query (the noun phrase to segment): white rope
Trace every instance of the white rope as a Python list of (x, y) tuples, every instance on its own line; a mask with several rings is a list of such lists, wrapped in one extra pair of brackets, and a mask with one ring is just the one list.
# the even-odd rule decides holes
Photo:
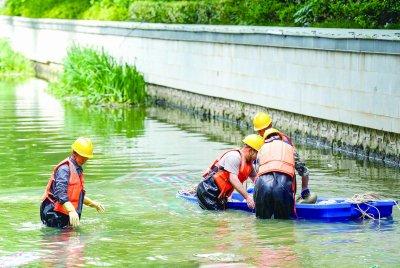
[(380, 197), (377, 193), (371, 192), (367, 192), (363, 194), (356, 194), (352, 197), (345, 200), (351, 203), (358, 204), (374, 201), (378, 201), (380, 198)]
[[(380, 225), (380, 218), (381, 218), (379, 209), (376, 207), (370, 204), (367, 203), (369, 202), (378, 201), (381, 197), (376, 193), (371, 192), (367, 192), (363, 194), (356, 194), (352, 197), (348, 199), (346, 199), (346, 201), (354, 204), (357, 206), (356, 210), (360, 212), (361, 214), (360, 218), (364, 219), (367, 218), (375, 220), (374, 216), (372, 213), (368, 213), (369, 208), (374, 208), (378, 213), (378, 219), (377, 219)], [(361, 209), (360, 204), (364, 204), (368, 206), (366, 210)]]
[(190, 195), (195, 195), (197, 191), (197, 184), (189, 188), (179, 190), (178, 192), (179, 194)]
[(398, 201), (394, 201), (395, 204), (398, 209), (400, 210), (400, 205), (399, 207)]
[(378, 220), (380, 223), (380, 218), (381, 218), (379, 209), (376, 207), (367, 203), (363, 203), (369, 207), (365, 210), (362, 210), (359, 205), (360, 204), (356, 204), (357, 208), (355, 209), (361, 213), (360, 219), (361, 218), (365, 219), (366, 218), (373, 219), (373, 220), (375, 219), (373, 214), (371, 213), (367, 213), (368, 211), (371, 207), (375, 209), (378, 213)]

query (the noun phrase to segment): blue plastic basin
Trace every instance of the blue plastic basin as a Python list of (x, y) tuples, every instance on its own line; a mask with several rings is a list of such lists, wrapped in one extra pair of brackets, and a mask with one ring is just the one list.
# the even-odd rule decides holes
[[(296, 212), (299, 219), (334, 221), (345, 221), (358, 219), (363, 215), (359, 209), (367, 213), (372, 217), (377, 218), (381, 218), (390, 217), (392, 214), (392, 210), (395, 203), (393, 200), (382, 200), (359, 204), (352, 204), (344, 199), (337, 198), (331, 199), (323, 198), (319, 198), (316, 204), (296, 204)], [(230, 209), (252, 212), (256, 211), (249, 209), (243, 197), (239, 193), (234, 192), (227, 204), (227, 208)], [(192, 202), (197, 203), (197, 198), (195, 196), (184, 193), (178, 193), (178, 196)], [(318, 203), (327, 200), (334, 200), (336, 203), (326, 204), (318, 204)], [(249, 187), (248, 192), (253, 194), (253, 189)]]

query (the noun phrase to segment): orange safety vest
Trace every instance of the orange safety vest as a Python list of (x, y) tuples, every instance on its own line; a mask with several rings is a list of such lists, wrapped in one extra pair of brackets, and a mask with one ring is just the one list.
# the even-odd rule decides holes
[(215, 160), (203, 175), (204, 178), (206, 178), (213, 174), (215, 184), (216, 184), (221, 192), (218, 198), (225, 198), (229, 197), (232, 193), (234, 189), (233, 185), (229, 182), (230, 173), (222, 168), (219, 164), (219, 162), (224, 155), (229, 152), (234, 151), (238, 151), (241, 157), (241, 161), (239, 169), (238, 179), (242, 183), (248, 178), (251, 173), (253, 169), (252, 163), (247, 163), (244, 155), (240, 149), (233, 149), (225, 152), (219, 157)]
[(280, 172), (288, 175), (294, 178), (295, 174), (295, 161), (294, 159), (295, 149), (290, 140), (287, 136), (282, 133), (278, 133), (278, 137), (274, 136), (266, 140), (264, 145), (261, 148), (258, 153), (259, 168), (258, 172), (257, 177), (270, 172)]
[(77, 211), (79, 204), (79, 200), (81, 192), (84, 192), (84, 177), (83, 173), (79, 176), (74, 165), (68, 158), (67, 158), (62, 161), (55, 167), (46, 187), (45, 192), (42, 198), (42, 201), (46, 199), (50, 200), (54, 205), (54, 211), (62, 213), (68, 216), (68, 213), (60, 203), (54, 199), (53, 192), (52, 194), (51, 189), (52, 185), (55, 180), (55, 173), (60, 166), (64, 164), (68, 164), (70, 172), (70, 176), (68, 184), (67, 191), (68, 198)]

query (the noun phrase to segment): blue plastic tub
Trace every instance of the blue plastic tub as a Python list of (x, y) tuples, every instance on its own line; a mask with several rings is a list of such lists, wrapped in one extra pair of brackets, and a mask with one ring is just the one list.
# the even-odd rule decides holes
[(352, 204), (348, 202), (344, 202), (343, 200), (334, 199), (338, 203), (330, 204), (317, 204), (322, 201), (326, 201), (328, 199), (318, 199), (316, 204), (296, 204), (296, 212), (299, 219), (314, 219), (334, 221), (346, 221), (351, 219)]
[[(364, 211), (374, 218), (384, 218), (391, 217), (393, 207), (396, 203), (392, 200), (382, 200), (360, 204), (359, 205), (348, 202), (344, 199), (336, 199), (319, 198), (316, 204), (296, 204), (296, 211), (299, 219), (335, 221), (342, 221), (355, 220), (363, 216), (360, 210)], [(249, 209), (242, 196), (238, 193), (234, 192), (227, 204), (227, 208), (230, 209), (254, 212), (254, 210)], [(185, 193), (178, 193), (178, 196), (192, 202), (197, 203), (197, 199), (196, 196)], [(332, 202), (327, 204), (319, 204), (325, 201)], [(253, 194), (253, 190), (251, 187), (248, 192)]]

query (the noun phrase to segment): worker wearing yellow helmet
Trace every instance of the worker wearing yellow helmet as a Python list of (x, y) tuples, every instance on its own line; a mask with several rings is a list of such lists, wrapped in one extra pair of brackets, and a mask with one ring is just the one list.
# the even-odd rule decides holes
[[(255, 191), (259, 191), (254, 196), (256, 204), (256, 216), (260, 218), (270, 218), (273, 216), (276, 218), (286, 218), (295, 217), (295, 202), (294, 197), (296, 190), (295, 169), (302, 178), (302, 189), (299, 202), (306, 203), (311, 203), (316, 201), (316, 195), (312, 195), (308, 187), (309, 179), (309, 170), (301, 159), (292, 141), (288, 136), (272, 127), (272, 121), (270, 116), (262, 111), (254, 115), (253, 122), (254, 129), (259, 135), (263, 135), (265, 143), (258, 153), (257, 159), (258, 173), (257, 182), (255, 186)], [(281, 190), (285, 190), (285, 193), (281, 192), (278, 198), (279, 192), (275, 189), (278, 185)], [(286, 176), (279, 176), (279, 171)]]
[(256, 131), (259, 135), (263, 137), (265, 130), (272, 127), (272, 120), (270, 116), (266, 113), (262, 112), (258, 112), (253, 118), (253, 123), (254, 131)]
[(83, 204), (94, 208), (99, 212), (104, 212), (105, 210), (101, 204), (92, 200), (85, 195), (84, 180), (82, 165), (89, 159), (93, 157), (93, 146), (92, 141), (88, 138), (80, 137), (71, 145), (72, 152), (70, 156), (56, 165), (46, 187), (42, 200), (40, 211), (41, 220), (46, 225), (50, 227), (64, 228), (70, 226), (75, 227), (79, 225)]
[(257, 153), (263, 144), (264, 142), (263, 138), (256, 134), (247, 135), (243, 140), (243, 147), (226, 151), (213, 162), (203, 175), (204, 180), (197, 186), (197, 196), (198, 202), (201, 208), (211, 210), (224, 210), (227, 199), (235, 189), (243, 196), (246, 201), (249, 208), (254, 209), (255, 204), (252, 196), (248, 194), (242, 183), (249, 178), (254, 180), (256, 173), (253, 167), (253, 162), (256, 158)]

